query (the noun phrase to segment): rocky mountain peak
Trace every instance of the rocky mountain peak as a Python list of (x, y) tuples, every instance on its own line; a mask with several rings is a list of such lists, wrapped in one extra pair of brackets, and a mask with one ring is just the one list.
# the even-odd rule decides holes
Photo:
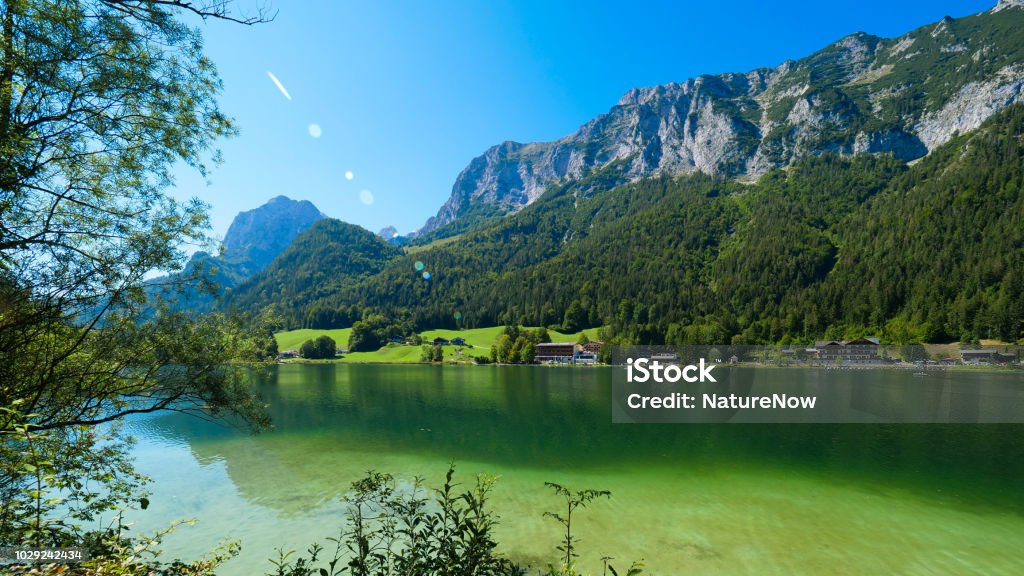
[(262, 269), (288, 246), (294, 238), (307, 229), (315, 222), (325, 217), (311, 202), (293, 200), (285, 196), (277, 196), (258, 208), (239, 213), (232, 222), (224, 239), (222, 257), (224, 261), (239, 263), (244, 269), (240, 270), (243, 276), (248, 276)]
[(1024, 0), (998, 0), (997, 5), (990, 11), (994, 13), (1010, 8), (1024, 8)]

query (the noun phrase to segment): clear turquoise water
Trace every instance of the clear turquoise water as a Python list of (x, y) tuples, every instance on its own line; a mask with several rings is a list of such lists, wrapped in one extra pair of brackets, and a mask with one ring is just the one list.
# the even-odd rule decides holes
[[(505, 555), (536, 566), (556, 561), (559, 529), (543, 512), (559, 506), (542, 482), (611, 490), (612, 499), (595, 503), (578, 517), (584, 568), (600, 574), (600, 557), (611, 556), (623, 564), (640, 559), (656, 574), (1024, 574), (1024, 425), (615, 425), (610, 416), (610, 371), (606, 369), (333, 365), (287, 365), (278, 367), (262, 386), (276, 427), (259, 435), (178, 415), (163, 415), (134, 422), (138, 467), (154, 479), (151, 509), (135, 515), (136, 530), (149, 531), (176, 519), (197, 518), (197, 525), (179, 528), (163, 545), (168, 554), (194, 558), (226, 536), (242, 542), (242, 555), (221, 569), (227, 575), (263, 574), (275, 547), (300, 549), (334, 534), (344, 525), (342, 498), (351, 482), (373, 468), (402, 477), (423, 476), (436, 485), (453, 459), (464, 483), (480, 472), (500, 475), (492, 508), (502, 517), (497, 536)], [(799, 372), (785, 369), (778, 377), (799, 377)]]

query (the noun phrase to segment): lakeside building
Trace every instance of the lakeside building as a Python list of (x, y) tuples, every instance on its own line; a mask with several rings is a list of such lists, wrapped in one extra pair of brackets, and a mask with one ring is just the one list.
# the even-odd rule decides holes
[(1011, 354), (1002, 354), (996, 350), (988, 349), (965, 349), (960, 351), (961, 361), (965, 364), (979, 365), (982, 364), (1001, 364), (1008, 363), (1014, 360), (1015, 356)]
[(568, 343), (538, 343), (536, 347), (535, 361), (539, 363), (557, 363), (566, 364), (573, 363), (574, 357), (576, 353), (576, 344)]
[(813, 349), (819, 362), (826, 364), (852, 364), (859, 365), (880, 363), (881, 359), (878, 352), (880, 339), (876, 338), (860, 338), (852, 340), (834, 340), (816, 341)]

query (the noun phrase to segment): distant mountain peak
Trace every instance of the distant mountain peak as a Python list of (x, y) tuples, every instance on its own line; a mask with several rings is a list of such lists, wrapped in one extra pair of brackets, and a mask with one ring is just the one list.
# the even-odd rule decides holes
[(247, 277), (261, 270), (288, 246), (294, 238), (307, 229), (315, 222), (325, 217), (314, 204), (306, 200), (296, 201), (280, 194), (257, 208), (239, 213), (232, 222), (224, 239), (221, 258), (226, 261), (239, 264), (242, 277)]
[(377, 235), (386, 240), (389, 240), (399, 235), (397, 228), (393, 225), (389, 225), (378, 231)]

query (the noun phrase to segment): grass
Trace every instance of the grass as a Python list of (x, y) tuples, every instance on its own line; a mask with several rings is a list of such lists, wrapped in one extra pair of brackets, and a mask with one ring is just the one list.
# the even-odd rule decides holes
[(351, 331), (351, 327), (342, 329), (323, 330), (311, 329), (303, 329), (281, 332), (275, 334), (279, 350), (283, 351), (288, 350), (297, 350), (305, 340), (315, 339), (321, 335), (326, 335), (334, 339), (337, 347), (343, 349), (347, 347), (348, 342)]
[[(444, 347), (445, 362), (470, 363), (473, 356), (489, 356), (491, 346), (496, 343), (505, 327), (500, 325), (491, 327), (460, 330), (437, 329), (425, 331), (420, 334), (425, 344), (438, 337), (450, 340), (456, 337), (464, 338), (467, 344), (466, 348), (451, 346)], [(414, 346), (395, 344), (389, 344), (379, 350), (372, 352), (353, 352), (346, 355), (339, 361), (357, 363), (415, 363), (420, 361), (421, 346)], [(280, 350), (297, 350), (304, 341), (326, 334), (335, 340), (339, 348), (346, 349), (351, 328), (328, 330), (302, 329), (276, 333), (275, 336)], [(581, 333), (562, 333), (548, 330), (552, 342), (577, 342)], [(589, 340), (596, 340), (598, 328), (584, 330)]]
[(343, 356), (340, 362), (359, 363), (415, 363), (420, 361), (421, 347), (391, 343), (374, 352), (351, 352)]

